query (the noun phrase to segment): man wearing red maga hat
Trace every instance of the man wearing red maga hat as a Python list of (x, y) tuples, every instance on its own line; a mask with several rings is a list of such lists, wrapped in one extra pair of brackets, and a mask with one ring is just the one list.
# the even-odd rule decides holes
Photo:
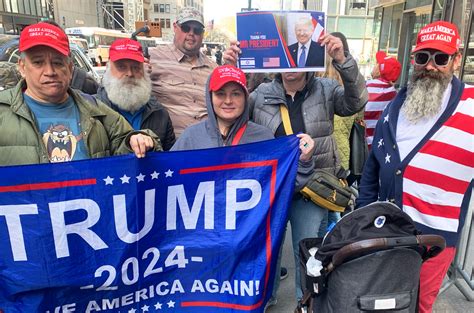
[[(138, 157), (144, 157), (146, 152), (153, 148), (162, 149), (158, 142), (144, 132), (135, 132), (122, 117), (104, 104), (70, 88), (73, 64), (70, 54), (68, 37), (60, 27), (50, 22), (41, 22), (27, 27), (22, 31), (19, 41), (20, 58), (18, 66), (22, 79), (15, 87), (0, 93), (0, 120), (7, 121), (0, 124), (0, 132), (4, 135), (0, 141), (0, 147), (8, 147), (11, 152), (0, 154), (0, 165), (28, 164), (72, 161), (111, 155), (128, 153), (133, 150)], [(9, 134), (21, 134), (21, 136), (14, 136)]]
[(414, 70), (407, 88), (401, 89), (397, 96), (384, 111), (377, 124), (371, 152), (365, 167), (361, 182), (357, 207), (363, 206), (378, 200), (394, 202), (413, 219), (418, 230), (423, 234), (433, 234), (443, 236), (446, 241), (446, 249), (437, 256), (424, 262), (421, 268), (419, 298), (419, 312), (423, 313), (431, 311), (443, 279), (455, 255), (455, 247), (458, 241), (463, 227), (471, 193), (474, 169), (474, 110), (474, 88), (461, 82), (454, 76), (454, 72), (459, 66), (461, 61), (459, 33), (455, 25), (444, 21), (438, 21), (423, 27), (418, 34), (416, 46), (413, 51), (414, 61)]
[(110, 47), (109, 60), (102, 81), (102, 85), (97, 92), (97, 97), (123, 116), (135, 130), (146, 129), (150, 129), (159, 137), (164, 150), (169, 150), (175, 142), (175, 136), (173, 126), (167, 110), (151, 94), (152, 84), (149, 76), (144, 67), (144, 58), (142, 48), (140, 43), (131, 39), (116, 39)]

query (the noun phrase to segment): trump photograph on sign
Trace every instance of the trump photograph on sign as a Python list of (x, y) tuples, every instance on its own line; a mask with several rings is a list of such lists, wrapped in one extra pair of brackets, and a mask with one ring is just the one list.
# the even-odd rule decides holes
[(325, 60), (325, 48), (318, 43), (319, 38), (323, 33), (324, 29), (318, 21), (323, 21), (323, 15), (314, 16), (309, 13), (295, 13), (287, 15), (288, 29), (288, 49), (295, 66), (300, 68), (311, 67), (315, 67), (324, 68)]
[(319, 39), (324, 33), (324, 25), (325, 17), (324, 12), (310, 11), (251, 11), (237, 14), (237, 38), (240, 44), (241, 53), (238, 65), (245, 72), (272, 72), (325, 71), (325, 48), (318, 43)]

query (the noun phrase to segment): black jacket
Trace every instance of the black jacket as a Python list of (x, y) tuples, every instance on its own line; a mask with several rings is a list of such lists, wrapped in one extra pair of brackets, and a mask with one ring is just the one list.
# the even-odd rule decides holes
[(74, 67), (73, 74), (71, 82), (70, 87), (74, 89), (78, 89), (84, 92), (85, 93), (93, 95), (96, 94), (99, 87), (99, 85), (87, 72), (80, 68), (76, 67)]
[[(142, 118), (141, 129), (149, 129), (155, 133), (160, 139), (163, 150), (168, 151), (174, 144), (176, 140), (171, 120), (167, 111), (152, 95), (145, 107)], [(118, 112), (119, 112), (118, 107), (109, 100), (105, 88), (100, 86), (95, 96), (102, 101)]]

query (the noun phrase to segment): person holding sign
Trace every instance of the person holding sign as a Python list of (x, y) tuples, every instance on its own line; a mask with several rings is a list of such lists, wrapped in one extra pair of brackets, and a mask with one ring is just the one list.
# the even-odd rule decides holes
[(297, 67), (324, 67), (325, 49), (312, 39), (315, 28), (311, 16), (306, 16), (298, 19), (295, 24), (295, 33), (297, 42), (287, 47)]
[[(353, 57), (344, 49), (341, 40), (333, 35), (328, 34), (321, 37), (321, 46), (326, 46), (328, 55), (332, 58), (334, 67), (340, 74), (343, 83), (343, 87), (335, 80), (315, 77), (312, 72), (289, 72), (278, 74), (272, 82), (262, 84), (250, 95), (251, 117), (254, 122), (267, 127), (274, 133), (275, 137), (287, 135), (284, 125), (281, 110), (287, 108), (290, 122), (293, 133), (305, 132), (313, 139), (316, 146), (312, 157), (314, 161), (314, 168), (325, 169), (335, 175), (341, 167), (333, 134), (334, 124), (334, 114), (341, 116), (350, 116), (361, 110), (368, 101), (368, 95), (363, 76), (359, 72), (357, 64)], [(322, 221), (327, 217), (327, 210), (303, 198), (301, 194), (296, 193), (293, 198), (289, 215), (291, 226), (294, 257), (296, 266), (295, 279), (297, 301), (302, 298), (302, 293), (299, 268), (299, 241), (305, 238), (318, 236), (318, 232)], [(224, 54), (224, 59), (227, 63), (236, 64), (240, 50), (234, 40)], [(300, 189), (304, 186), (297, 186), (296, 190)], [(276, 289), (272, 294), (276, 297)], [(300, 163), (299, 171), (303, 169)]]

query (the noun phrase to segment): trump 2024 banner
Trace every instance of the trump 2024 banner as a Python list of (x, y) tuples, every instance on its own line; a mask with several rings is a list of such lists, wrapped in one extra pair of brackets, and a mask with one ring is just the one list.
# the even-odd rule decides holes
[(175, 152), (151, 153), (142, 160), (132, 155), (64, 163), (6, 167), (0, 168), (0, 309), (9, 313), (16, 312), (114, 312), (131, 313), (154, 312), (262, 312), (271, 294), (276, 261), (286, 222), (287, 210), (293, 191), (298, 159), (298, 138), (292, 136), (264, 142), (214, 149)]
[(253, 11), (249, 12), (237, 13), (237, 38), (242, 52), (239, 56), (238, 66), (245, 72), (279, 72), (312, 71), (325, 71), (325, 47), (320, 45), (319, 40), (324, 33), (325, 23), (325, 12), (313, 11)]

